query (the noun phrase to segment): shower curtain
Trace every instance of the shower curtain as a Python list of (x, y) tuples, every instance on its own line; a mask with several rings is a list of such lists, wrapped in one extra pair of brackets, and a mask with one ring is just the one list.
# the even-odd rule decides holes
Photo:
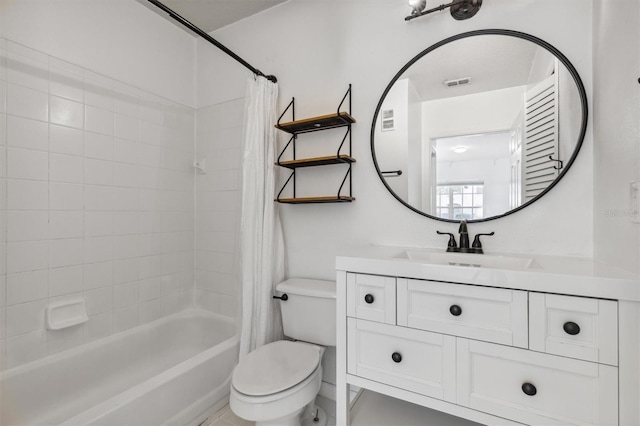
[(274, 199), (275, 179), (276, 132), (274, 126), (277, 120), (276, 109), (278, 86), (260, 75), (248, 80), (247, 86), (245, 126), (243, 143), (241, 237), (242, 322), (240, 346), (240, 359), (261, 345), (283, 338), (279, 306), (272, 298), (276, 284), (284, 279), (284, 245), (281, 224)]

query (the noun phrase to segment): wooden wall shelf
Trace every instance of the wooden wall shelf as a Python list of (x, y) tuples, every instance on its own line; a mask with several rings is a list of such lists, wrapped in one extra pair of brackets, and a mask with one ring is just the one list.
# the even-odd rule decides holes
[(312, 197), (290, 198), (283, 198), (275, 199), (274, 201), (287, 204), (300, 204), (323, 203), (351, 202), (355, 200), (355, 197), (347, 196), (323, 196), (321, 197)]
[[(336, 113), (299, 120), (295, 120), (295, 97), (290, 103), (279, 118), (275, 127), (292, 135), (280, 154), (275, 165), (293, 170), (291, 174), (282, 187), (274, 201), (289, 204), (327, 203), (350, 202), (356, 199), (352, 195), (351, 165), (356, 161), (351, 155), (351, 124), (357, 121), (350, 115), (351, 103), (351, 84), (348, 89), (338, 107)], [(296, 197), (296, 169), (306, 167), (332, 165), (333, 164), (347, 164), (348, 168), (335, 196), (301, 197)], [(335, 155), (308, 158), (296, 159), (296, 141), (299, 134), (338, 128), (346, 126), (347, 129)], [(292, 182), (292, 198), (282, 198), (281, 194), (290, 182)], [(290, 145), (292, 146), (293, 160), (280, 160)], [(283, 123), (279, 120), (291, 109), (292, 121)], [(341, 112), (340, 110), (347, 97), (349, 98), (349, 112)], [(341, 154), (342, 148), (348, 136), (348, 154)], [(348, 178), (349, 195), (341, 195), (344, 186)]]
[(332, 156), (318, 157), (294, 160), (289, 160), (285, 161), (277, 162), (275, 164), (282, 167), (293, 169), (300, 167), (304, 167), (326, 165), (336, 164), (351, 163), (356, 162), (355, 158), (345, 154), (341, 154), (338, 156)]
[(356, 121), (348, 112), (340, 112), (335, 114), (331, 114), (294, 121), (284, 123), (276, 124), (275, 127), (288, 133), (293, 134), (298, 134), (325, 130), (335, 128), (344, 127), (356, 122)]

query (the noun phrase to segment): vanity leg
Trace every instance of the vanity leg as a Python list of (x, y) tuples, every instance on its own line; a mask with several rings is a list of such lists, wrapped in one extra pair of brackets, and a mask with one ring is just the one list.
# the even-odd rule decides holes
[(343, 271), (338, 271), (336, 279), (337, 302), (336, 309), (337, 318), (336, 343), (336, 369), (337, 373), (336, 382), (336, 426), (348, 426), (350, 423), (350, 387), (346, 381), (347, 367), (346, 369), (347, 351), (347, 312), (346, 303), (347, 281), (347, 273)]
[(640, 303), (620, 300), (618, 304), (619, 315), (619, 424), (622, 426), (640, 425), (640, 406), (637, 401), (640, 401)]

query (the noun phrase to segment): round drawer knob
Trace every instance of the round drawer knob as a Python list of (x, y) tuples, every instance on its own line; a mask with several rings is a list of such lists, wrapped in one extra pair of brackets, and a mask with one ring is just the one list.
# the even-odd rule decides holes
[(580, 329), (579, 325), (573, 322), (569, 321), (569, 322), (564, 323), (563, 328), (566, 333), (570, 335), (576, 335), (580, 333)]
[(396, 352), (394, 352), (391, 357), (394, 362), (399, 363), (402, 361), (402, 355), (400, 353)]
[(527, 395), (532, 396), (536, 395), (537, 391), (536, 387), (532, 384), (530, 383), (524, 383), (522, 386), (522, 391)]
[(370, 304), (374, 302), (374, 296), (371, 294), (366, 294), (364, 298), (365, 302), (368, 304)]
[(454, 316), (460, 316), (462, 312), (462, 310), (460, 306), (456, 305), (452, 305), (449, 309), (450, 313)]

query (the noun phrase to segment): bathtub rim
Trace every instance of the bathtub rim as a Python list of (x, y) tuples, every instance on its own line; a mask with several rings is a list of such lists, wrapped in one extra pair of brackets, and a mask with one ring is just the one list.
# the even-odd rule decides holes
[[(114, 333), (108, 336), (53, 354), (44, 357), (0, 372), (0, 385), (4, 379), (8, 379), (34, 369), (48, 365), (67, 357), (77, 355), (108, 344), (114, 341), (158, 326), (176, 319), (202, 317), (215, 319), (234, 327), (235, 323), (233, 318), (225, 316), (203, 309), (192, 307), (122, 331)], [(239, 339), (239, 332), (236, 327), (233, 334), (228, 338), (221, 341), (213, 347), (235, 337)], [(2, 386), (0, 386), (0, 391), (2, 390)]]

